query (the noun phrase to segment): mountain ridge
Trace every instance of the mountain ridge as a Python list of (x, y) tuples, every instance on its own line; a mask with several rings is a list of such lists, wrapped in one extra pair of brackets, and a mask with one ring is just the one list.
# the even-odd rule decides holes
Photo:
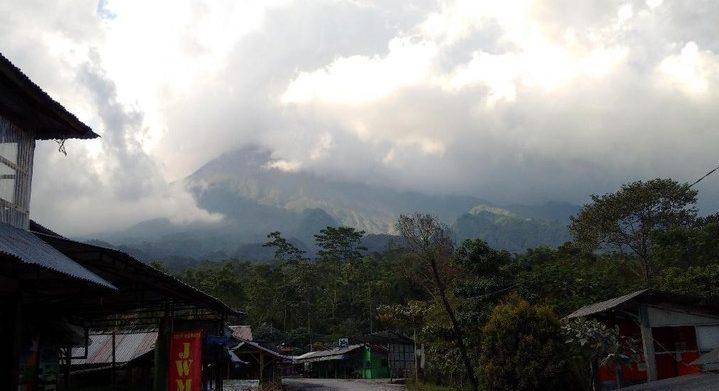
[(248, 146), (222, 155), (210, 161), (183, 180), (184, 184), (196, 200), (198, 207), (225, 216), (220, 222), (175, 224), (166, 219), (147, 220), (121, 231), (92, 235), (93, 239), (132, 249), (146, 260), (155, 259), (166, 260), (180, 257), (200, 260), (227, 257), (267, 259), (271, 254), (256, 245), (265, 242), (267, 233), (279, 231), (287, 238), (302, 244), (310, 254), (314, 253), (313, 235), (328, 226), (350, 226), (371, 235), (371, 249), (379, 251), (394, 233), (394, 223), (399, 215), (418, 212), (431, 214), (453, 229), (457, 240), (479, 237), (495, 247), (517, 252), (539, 245), (557, 246), (569, 238), (566, 228), (570, 216), (580, 210), (578, 206), (550, 201), (541, 205), (497, 205), (478, 197), (458, 195), (433, 195), (359, 183), (335, 180), (304, 171), (284, 171), (271, 167), (274, 160), (270, 150), (255, 146)]

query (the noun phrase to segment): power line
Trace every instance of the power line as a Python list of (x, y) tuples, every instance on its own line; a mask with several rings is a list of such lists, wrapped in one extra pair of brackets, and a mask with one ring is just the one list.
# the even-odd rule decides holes
[(692, 187), (704, 179), (718, 170), (719, 170), (719, 166), (711, 170), (703, 176), (691, 184), (689, 187)]

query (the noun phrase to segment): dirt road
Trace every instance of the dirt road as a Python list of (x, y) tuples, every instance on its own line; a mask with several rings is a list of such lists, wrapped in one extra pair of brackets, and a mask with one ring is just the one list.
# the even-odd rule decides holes
[(390, 384), (385, 380), (356, 380), (334, 379), (316, 379), (294, 378), (284, 378), (283, 383), (289, 391), (400, 391), (405, 389), (403, 385)]

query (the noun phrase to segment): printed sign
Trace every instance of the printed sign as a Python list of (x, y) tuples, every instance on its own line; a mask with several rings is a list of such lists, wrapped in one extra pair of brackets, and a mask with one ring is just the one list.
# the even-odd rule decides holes
[(170, 345), (170, 368), (169, 385), (168, 390), (175, 391), (201, 391), (202, 351), (202, 334), (201, 330), (194, 330), (192, 331), (177, 331), (172, 333)]

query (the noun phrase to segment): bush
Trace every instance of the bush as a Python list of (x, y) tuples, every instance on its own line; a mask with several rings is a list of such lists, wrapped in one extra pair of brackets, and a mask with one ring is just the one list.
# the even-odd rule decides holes
[(569, 376), (566, 363), (566, 350), (561, 331), (561, 325), (557, 317), (549, 307), (530, 304), (516, 293), (512, 293), (499, 305), (495, 307), (489, 320), (483, 328), (483, 340), (479, 370), (482, 382), (486, 390), (555, 390), (566, 389)]

